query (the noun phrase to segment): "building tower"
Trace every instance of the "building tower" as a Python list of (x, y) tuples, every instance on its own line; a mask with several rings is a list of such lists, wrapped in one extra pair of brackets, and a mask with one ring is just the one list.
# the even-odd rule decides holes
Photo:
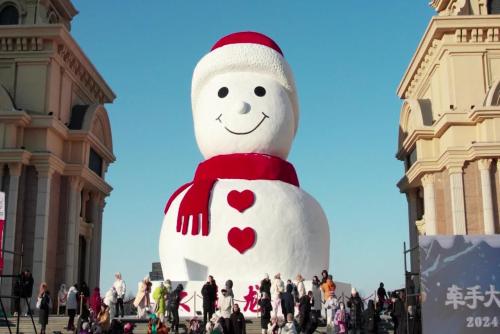
[[(418, 245), (418, 235), (438, 235), (492, 234), (500, 233), (499, 213), (500, 187), (500, 0), (432, 0), (431, 5), (439, 13), (432, 18), (401, 82), (397, 91), (398, 96), (404, 101), (401, 109), (397, 158), (404, 162), (405, 174), (398, 184), (400, 191), (406, 194), (408, 203), (410, 243), (412, 248)], [(412, 271), (418, 271), (418, 255), (414, 252), (412, 258)]]
[[(105, 180), (106, 169), (114, 160), (110, 123), (104, 104), (114, 101), (115, 95), (70, 34), (71, 21), (77, 12), (70, 0), (0, 0), (0, 190), (6, 193), (7, 203), (4, 243), (6, 250), (23, 253), (23, 257), (5, 253), (4, 274), (19, 273), (22, 268), (31, 269), (37, 291), (39, 282), (46, 281), (51, 291), (58, 291), (61, 283), (72, 284), (83, 280), (93, 287), (99, 284), (102, 219), (105, 198), (113, 190)], [(13, 281), (5, 278), (2, 282), (2, 295), (11, 294)]]

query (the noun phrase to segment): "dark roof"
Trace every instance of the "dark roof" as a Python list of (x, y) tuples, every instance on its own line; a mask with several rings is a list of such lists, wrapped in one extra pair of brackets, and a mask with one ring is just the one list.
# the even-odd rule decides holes
[(68, 127), (68, 128), (72, 130), (78, 130), (82, 129), (84, 118), (89, 106), (90, 105), (76, 105), (72, 108), (71, 113), (70, 121)]

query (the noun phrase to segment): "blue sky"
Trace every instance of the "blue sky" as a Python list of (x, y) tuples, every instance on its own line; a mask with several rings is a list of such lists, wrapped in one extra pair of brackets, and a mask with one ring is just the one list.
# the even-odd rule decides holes
[(330, 267), (335, 279), (351, 283), (367, 294), (384, 281), (389, 289), (400, 287), (403, 281), (402, 243), (408, 239), (406, 198), (398, 192), (396, 183), (403, 174), (403, 164), (395, 159), (401, 102), (395, 92), (433, 12), (426, 1), (249, 1), (73, 0), (80, 13), (73, 21), (72, 34), (117, 95), (116, 101), (107, 107), (111, 120), (116, 162), (110, 168), (106, 179), (114, 188), (105, 208), (102, 247), (101, 289), (107, 290), (113, 281), (113, 273), (120, 270), (133, 291), (137, 282), (151, 270), (151, 262), (158, 261), (158, 238), (166, 200), (177, 187), (192, 179), (195, 168), (202, 158), (195, 143), (190, 104), (190, 88), (192, 72), (197, 62), (221, 36), (237, 31), (252, 30), (267, 34), (279, 44), (294, 72), (298, 88), (301, 110), (299, 129), (289, 159), (296, 167), (302, 187), (321, 203), (329, 219), (331, 234)]

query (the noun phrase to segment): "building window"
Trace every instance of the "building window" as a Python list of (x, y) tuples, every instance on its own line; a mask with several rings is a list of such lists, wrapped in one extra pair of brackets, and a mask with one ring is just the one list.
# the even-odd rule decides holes
[(93, 149), (91, 147), (89, 157), (89, 168), (98, 175), (102, 177), (102, 174), (103, 160), (99, 154)]
[(488, 14), (500, 14), (500, 0), (489, 0), (488, 3)]
[(12, 5), (8, 5), (4, 7), (3, 7), (0, 12), (0, 25), (15, 25), (19, 23), (19, 13), (16, 7)]

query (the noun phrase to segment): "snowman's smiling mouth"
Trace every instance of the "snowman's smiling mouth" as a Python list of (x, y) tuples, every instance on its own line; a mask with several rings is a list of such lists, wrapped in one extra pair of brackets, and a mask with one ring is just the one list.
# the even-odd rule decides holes
[(262, 118), (258, 124), (252, 129), (249, 131), (244, 132), (240, 132), (234, 131), (230, 129), (225, 125), (223, 123), (221, 119), (222, 115), (222, 113), (215, 119), (220, 122), (228, 132), (229, 132), (236, 135), (244, 135), (249, 134), (256, 130), (269, 116), (262, 112), (263, 117)]

